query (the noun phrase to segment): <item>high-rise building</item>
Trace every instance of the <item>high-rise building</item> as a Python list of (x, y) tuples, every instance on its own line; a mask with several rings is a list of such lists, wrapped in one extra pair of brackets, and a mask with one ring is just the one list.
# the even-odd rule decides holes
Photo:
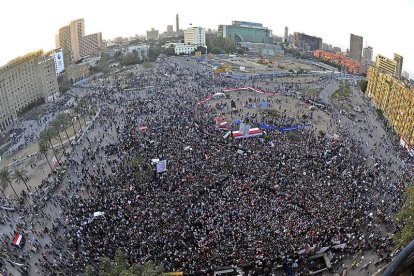
[[(91, 39), (96, 39), (94, 45), (99, 45), (99, 47), (102, 47), (102, 33), (90, 34), (87, 38), (83, 38), (85, 35), (85, 26), (84, 19), (82, 18), (70, 22), (69, 25), (59, 28), (58, 38), (56, 42), (56, 48), (61, 48), (63, 51), (64, 61), (66, 65), (72, 64), (74, 61), (78, 61), (83, 57), (85, 52), (81, 53), (81, 48), (86, 49), (92, 50), (91, 45)], [(101, 48), (95, 48), (93, 54), (97, 54), (100, 52)], [(82, 45), (83, 42), (89, 45)], [(89, 51), (87, 55), (92, 55)]]
[(179, 24), (179, 16), (177, 12), (176, 17), (176, 29), (177, 37), (180, 33)]
[(406, 79), (407, 80), (411, 79), (409, 77), (409, 73), (405, 71), (403, 71), (402, 74), (402, 78)]
[(79, 60), (81, 57), (80, 48), (81, 38), (84, 36), (85, 32), (85, 28), (84, 19), (76, 19), (78, 20), (71, 21), (70, 24), (70, 28), (71, 40), (73, 56), (75, 61)]
[(206, 45), (206, 40), (205, 29), (200, 27), (190, 27), (184, 31), (184, 43), (188, 45), (195, 45), (199, 46), (202, 45)]
[(217, 36), (231, 39), (237, 43), (243, 42), (264, 43), (273, 43), (272, 31), (265, 27), (260, 23), (249, 22), (241, 21), (233, 21), (231, 25), (219, 25), (218, 29)]
[(363, 60), (365, 65), (370, 65), (372, 62), (373, 52), (373, 48), (369, 46), (364, 48), (363, 49)]
[(25, 56), (16, 58), (0, 68), (0, 129), (4, 128), (12, 122), (18, 115), (21, 110), (28, 105), (42, 98), (47, 100), (49, 96), (59, 92), (53, 55), (48, 54), (44, 55), (42, 50), (40, 50), (25, 55)]
[(381, 55), (377, 55), (375, 65), (379, 70), (385, 73), (393, 76), (398, 78), (401, 77), (397, 75), (397, 61), (386, 57)]
[(350, 39), (350, 48), (349, 57), (359, 62), (361, 62), (361, 58), (363, 45), (363, 37), (357, 35), (351, 34)]
[(167, 28), (166, 32), (167, 36), (172, 36), (174, 34), (173, 25), (168, 25)]
[(395, 75), (397, 78), (401, 78), (402, 70), (403, 61), (403, 57), (402, 56), (395, 53), (394, 54), (394, 60), (395, 60), (397, 64), (396, 65), (396, 70)]
[(299, 48), (304, 49), (311, 51), (322, 49), (322, 38), (317, 37), (308, 35), (301, 33), (295, 32), (293, 38), (293, 43), (295, 46)]
[(400, 138), (400, 143), (410, 149), (414, 144), (414, 97), (412, 96), (414, 92), (414, 86), (410, 87), (390, 73), (388, 74), (379, 68), (375, 67), (369, 67), (367, 77), (368, 83), (366, 92), (367, 96), (371, 98), (375, 106), (383, 111), (384, 116), (386, 117), (388, 121)]
[(288, 34), (288, 27), (286, 26), (284, 30), (284, 41), (285, 43), (288, 42), (289, 35)]
[(80, 53), (81, 57), (100, 55), (100, 52), (102, 48), (102, 33), (97, 33), (93, 34), (87, 35), (81, 38), (80, 49)]
[(159, 31), (154, 29), (153, 27), (152, 29), (146, 32), (147, 34), (147, 40), (157, 40), (159, 37)]

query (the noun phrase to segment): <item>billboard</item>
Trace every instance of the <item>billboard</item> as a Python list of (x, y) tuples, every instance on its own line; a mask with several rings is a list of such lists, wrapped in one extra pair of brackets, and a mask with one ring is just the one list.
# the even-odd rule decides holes
[(62, 51), (60, 51), (55, 53), (54, 61), (55, 63), (56, 74), (58, 75), (63, 71), (65, 67), (64, 64), (63, 55)]

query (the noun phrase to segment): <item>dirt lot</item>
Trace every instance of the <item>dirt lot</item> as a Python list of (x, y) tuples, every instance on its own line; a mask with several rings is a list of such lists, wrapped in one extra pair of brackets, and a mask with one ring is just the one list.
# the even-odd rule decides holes
[[(303, 121), (303, 115), (307, 116), (306, 121), (310, 122), (314, 128), (316, 133), (320, 130), (330, 133), (336, 133), (336, 129), (334, 125), (331, 126), (330, 121), (331, 118), (328, 114), (321, 110), (313, 107), (311, 110), (309, 105), (301, 101), (280, 95), (271, 96), (244, 91), (245, 92), (228, 92), (229, 98), (213, 99), (208, 102), (212, 107), (215, 107), (217, 103), (222, 104), (227, 103), (227, 107), (220, 111), (216, 111), (217, 115), (225, 113), (226, 118), (230, 118), (231, 108), (231, 100), (234, 100), (236, 104), (236, 109), (241, 109), (243, 110), (233, 115), (233, 119), (241, 119), (244, 115), (256, 116), (256, 120), (260, 122), (261, 116), (265, 113), (264, 110), (272, 110), (282, 115), (285, 114), (296, 119), (294, 120), (298, 123)], [(257, 103), (264, 101), (268, 101), (271, 107), (265, 108), (250, 108), (244, 105), (251, 100)], [(312, 112), (312, 118), (309, 116)]]

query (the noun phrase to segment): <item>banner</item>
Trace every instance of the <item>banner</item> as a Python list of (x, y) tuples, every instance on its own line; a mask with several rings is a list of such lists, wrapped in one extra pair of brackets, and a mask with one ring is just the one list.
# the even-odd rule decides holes
[(166, 160), (162, 160), (158, 162), (156, 166), (157, 170), (157, 173), (159, 173), (163, 172), (167, 170), (166, 168), (167, 162)]

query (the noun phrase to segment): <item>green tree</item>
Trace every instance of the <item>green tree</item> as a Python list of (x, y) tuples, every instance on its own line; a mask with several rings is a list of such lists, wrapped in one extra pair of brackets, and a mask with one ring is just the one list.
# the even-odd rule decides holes
[(364, 80), (360, 80), (362, 81), (358, 81), (359, 86), (362, 92), (365, 93), (367, 88), (368, 81)]
[(59, 90), (62, 94), (63, 93), (67, 92), (70, 88), (70, 83), (68, 78), (66, 72), (64, 72), (59, 75), (57, 79), (58, 83)]
[(410, 185), (412, 186), (407, 187), (404, 194), (404, 203), (402, 207), (396, 217), (397, 222), (402, 226), (401, 232), (395, 236), (397, 244), (397, 247), (401, 247), (406, 245), (413, 240), (414, 236), (414, 185)]
[(22, 182), (24, 183), (27, 189), (28, 192), (30, 189), (27, 184), (27, 182), (29, 179), (29, 177), (27, 175), (27, 171), (23, 169), (15, 169), (14, 174), (12, 176), (16, 183), (20, 184)]
[(2, 183), (1, 186), (4, 187), (10, 186), (15, 194), (17, 199), (19, 197), (12, 184), (12, 176), (9, 170), (7, 169), (2, 169), (0, 172), (0, 182)]
[(50, 162), (47, 156), (47, 154), (49, 150), (49, 146), (47, 141), (42, 139), (40, 139), (38, 144), (39, 146), (39, 153), (43, 154), (52, 172), (54, 171), (53, 167), (52, 167)]
[(64, 146), (62, 138), (60, 133), (66, 128), (63, 124), (64, 124), (61, 117), (59, 116), (57, 116), (49, 125), (50, 127), (54, 129), (54, 133), (58, 135), (61, 145), (61, 146), (64, 150)]
[(202, 52), (200, 53), (204, 55), (205, 53), (206, 55), (207, 49), (206, 48), (202, 46), (198, 46), (195, 51), (196, 52)]
[(57, 136), (57, 131), (53, 128), (49, 127), (45, 129), (40, 133), (40, 140), (43, 140), (49, 142), (50, 147), (51, 147), (55, 157), (58, 161), (58, 158), (56, 150), (53, 145), (52, 140), (53, 138)]
[(148, 262), (144, 264), (136, 264), (130, 265), (126, 256), (121, 250), (117, 250), (113, 261), (108, 258), (103, 258), (96, 269), (90, 266), (87, 267), (85, 273), (86, 276), (145, 276), (158, 276), (163, 275), (164, 271), (161, 266), (156, 266), (153, 262)]

